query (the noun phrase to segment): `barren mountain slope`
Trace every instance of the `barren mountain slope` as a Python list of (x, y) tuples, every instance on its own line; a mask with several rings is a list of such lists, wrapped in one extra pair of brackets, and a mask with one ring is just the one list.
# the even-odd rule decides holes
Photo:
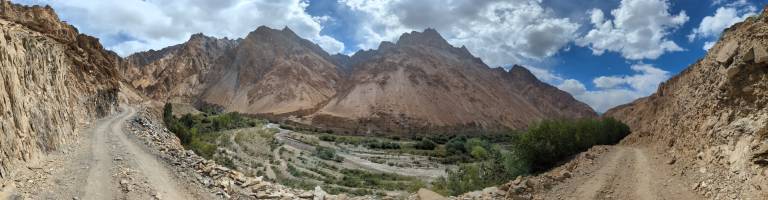
[(457, 48), (450, 45), (433, 29), (428, 29), (423, 32), (405, 33), (396, 44), (386, 42), (382, 43), (377, 50), (361, 51), (345, 61), (351, 67), (351, 74), (346, 83), (344, 88), (312, 117), (312, 123), (320, 126), (365, 132), (372, 130), (384, 130), (398, 132), (421, 132), (425, 130), (440, 129), (444, 131), (501, 130), (511, 128), (525, 128), (529, 123), (548, 118), (569, 118), (594, 117), (595, 113), (585, 104), (578, 102), (566, 93), (539, 81), (526, 68), (515, 66), (508, 72), (499, 68), (491, 69), (478, 58), (471, 55), (465, 47)]
[(742, 198), (764, 199), (768, 194), (768, 142), (766, 138), (768, 131), (768, 69), (768, 15), (764, 10), (761, 15), (748, 18), (745, 22), (739, 23), (726, 30), (720, 40), (704, 58), (665, 83), (661, 85), (656, 93), (646, 98), (609, 110), (605, 115), (614, 117), (628, 124), (634, 133), (622, 143), (650, 145), (674, 160), (674, 169), (697, 185), (690, 186), (707, 197), (719, 199), (736, 196)]
[(151, 98), (163, 101), (171, 100), (182, 102), (191, 102), (201, 93), (205, 86), (204, 77), (209, 71), (211, 67), (220, 56), (234, 48), (238, 44), (239, 40), (222, 39), (218, 39), (206, 36), (202, 34), (194, 34), (187, 42), (157, 51), (152, 50), (133, 54), (127, 58), (120, 68), (123, 78), (135, 88)]
[(220, 61), (212, 69), (205, 79), (211, 83), (200, 98), (206, 103), (223, 106), (226, 110), (252, 114), (284, 114), (304, 111), (312, 109), (326, 101), (336, 93), (335, 89), (341, 80), (340, 72), (336, 64), (332, 63), (330, 56), (317, 45), (299, 37), (289, 29), (275, 30), (263, 26), (251, 33), (232, 51), (222, 56)]
[(529, 123), (548, 118), (575, 118), (596, 116), (594, 111), (568, 94), (538, 80), (523, 67), (514, 67), (508, 72), (501, 69), (491, 69), (478, 58), (472, 56), (466, 48), (454, 48), (433, 29), (403, 35), (396, 44), (385, 42), (376, 50), (360, 51), (351, 57), (339, 54), (331, 56), (315, 44), (298, 36), (289, 29), (277, 30), (261, 26), (241, 41), (221, 40), (196, 35), (187, 43), (158, 51), (141, 53), (130, 56), (123, 72), (125, 78), (145, 94), (157, 100), (207, 104), (219, 106), (225, 110), (251, 114), (282, 117), (297, 116), (300, 122), (345, 132), (439, 132), (496, 131), (526, 127)]
[(103, 49), (96, 38), (77, 33), (75, 28), (61, 21), (50, 7), (28, 7), (13, 4), (4, 0), (0, 0), (0, 75), (1, 79), (0, 84), (0, 178), (9, 177), (14, 170), (26, 162), (33, 162), (46, 153), (56, 150), (69, 143), (76, 137), (81, 124), (111, 113), (117, 104), (118, 76), (115, 70), (119, 59), (116, 55)]

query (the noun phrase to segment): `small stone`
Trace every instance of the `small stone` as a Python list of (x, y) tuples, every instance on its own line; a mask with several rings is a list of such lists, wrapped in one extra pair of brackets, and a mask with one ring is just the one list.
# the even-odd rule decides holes
[(308, 192), (304, 192), (299, 195), (299, 198), (308, 199), (313, 198), (314, 196), (312, 192), (306, 191)]
[(669, 159), (666, 163), (666, 164), (671, 165), (675, 163), (676, 162), (676, 158), (672, 157), (674, 158)]

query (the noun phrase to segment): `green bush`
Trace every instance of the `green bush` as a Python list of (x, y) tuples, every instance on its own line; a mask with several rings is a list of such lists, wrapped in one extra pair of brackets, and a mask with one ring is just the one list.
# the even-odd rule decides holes
[(421, 141), (420, 141), (414, 145), (414, 148), (422, 150), (433, 150), (435, 149), (437, 145), (431, 140), (426, 138), (422, 138)]
[(337, 155), (335, 149), (321, 146), (316, 148), (315, 155), (316, 156), (319, 158), (326, 160), (329, 160), (338, 162), (342, 162), (343, 160), (343, 158)]
[(336, 141), (336, 137), (331, 135), (321, 135), (319, 138), (321, 141), (332, 142)]

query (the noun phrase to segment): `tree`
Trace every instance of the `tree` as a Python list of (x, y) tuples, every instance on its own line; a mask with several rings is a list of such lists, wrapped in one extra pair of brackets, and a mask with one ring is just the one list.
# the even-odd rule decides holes
[(488, 156), (488, 151), (484, 148), (481, 146), (474, 146), (469, 154), (476, 159), (481, 160), (482, 160), (486, 159)]
[(166, 126), (170, 126), (174, 116), (173, 115), (173, 110), (172, 105), (171, 103), (167, 103), (164, 105), (163, 112), (163, 120), (166, 125)]

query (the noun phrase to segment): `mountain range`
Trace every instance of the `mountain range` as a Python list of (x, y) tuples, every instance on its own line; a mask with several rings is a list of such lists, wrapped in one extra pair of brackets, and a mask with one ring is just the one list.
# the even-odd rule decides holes
[(221, 39), (195, 34), (185, 43), (155, 51), (140, 52), (129, 56), (119, 70), (126, 81), (149, 97), (161, 101), (191, 103), (200, 106), (214, 106), (223, 110), (267, 117), (280, 120), (285, 119), (323, 129), (353, 134), (374, 133), (397, 133), (401, 134), (490, 132), (526, 128), (529, 124), (544, 119), (597, 117), (596, 113), (587, 105), (576, 100), (569, 94), (540, 81), (524, 67), (516, 66), (507, 71), (501, 68), (491, 68), (469, 52), (468, 48), (452, 46), (434, 29), (402, 34), (396, 43), (382, 42), (377, 49), (359, 51), (350, 56), (340, 54), (330, 55), (317, 45), (298, 36), (288, 28), (277, 30), (262, 26), (241, 39)]

